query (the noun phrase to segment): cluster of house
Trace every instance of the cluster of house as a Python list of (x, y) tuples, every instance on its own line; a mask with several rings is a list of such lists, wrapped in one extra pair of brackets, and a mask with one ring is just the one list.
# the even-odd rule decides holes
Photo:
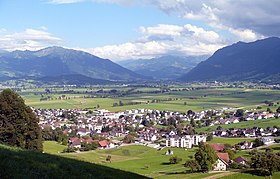
[[(131, 132), (129, 128), (133, 127), (137, 135), (135, 139), (135, 143), (146, 143), (144, 142), (152, 143), (160, 138), (166, 138), (165, 146), (176, 147), (190, 148), (194, 145), (198, 145), (199, 142), (206, 142), (206, 136), (202, 135), (186, 135), (179, 137), (176, 132), (161, 130), (162, 129), (155, 126), (164, 124), (162, 119), (168, 119), (173, 118), (176, 122), (181, 121), (190, 121), (190, 119), (199, 120), (209, 116), (209, 110), (188, 114), (175, 112), (141, 109), (128, 110), (117, 112), (111, 112), (107, 110), (98, 110), (92, 111), (76, 109), (39, 109), (33, 108), (34, 111), (40, 119), (39, 124), (42, 128), (51, 127), (53, 130), (57, 128), (63, 129), (63, 133), (67, 135), (72, 134), (77, 137), (90, 136), (97, 135), (110, 141), (117, 137), (124, 137)], [(233, 137), (243, 136), (247, 137), (268, 136), (273, 135), (277, 132), (277, 128), (272, 128), (267, 129), (257, 128), (236, 129), (224, 130), (223, 129), (214, 131), (214, 136)], [(106, 146), (98, 144), (102, 148), (110, 148), (119, 144), (116, 140), (115, 144), (111, 142)], [(220, 109), (218, 110), (212, 110), (211, 113), (215, 113), (215, 115), (222, 115), (222, 112), (229, 109)], [(84, 142), (75, 140), (70, 142), (70, 144), (76, 144), (79, 148), (79, 143)], [(262, 117), (266, 114), (267, 118), (278, 114), (262, 113)], [(145, 125), (145, 121), (153, 122), (150, 126)], [(250, 115), (255, 113), (246, 112), (246, 115)], [(237, 121), (240, 120), (237, 118), (231, 118)]]
[(273, 136), (277, 136), (280, 131), (279, 132), (278, 128), (274, 127), (263, 128), (259, 127), (254, 127), (252, 128), (245, 128), (239, 129), (241, 128), (221, 129), (223, 128), (213, 131), (213, 135), (220, 137), (260, 137)]
[(69, 139), (69, 146), (74, 147), (79, 149), (80, 148), (81, 148), (83, 142), (89, 144), (96, 143), (97, 145), (97, 147), (101, 148), (99, 149), (115, 148), (115, 147), (120, 145), (120, 141), (116, 140), (113, 140), (109, 142), (108, 140), (94, 140), (90, 138), (88, 139), (86, 139), (75, 137)]
[[(264, 111), (256, 112), (246, 111), (246, 114), (241, 118), (243, 118), (242, 121), (248, 121), (254, 120), (267, 119), (276, 117), (280, 117), (280, 113), (271, 113)], [(229, 114), (233, 117), (225, 118), (221, 117), (210, 122), (209, 126), (221, 125), (228, 124), (238, 123), (241, 122), (241, 119), (238, 117), (234, 117), (234, 112), (232, 112)]]

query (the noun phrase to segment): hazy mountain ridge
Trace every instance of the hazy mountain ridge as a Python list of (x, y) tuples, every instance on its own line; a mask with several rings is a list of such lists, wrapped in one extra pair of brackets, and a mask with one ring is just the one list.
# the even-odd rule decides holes
[(280, 38), (272, 37), (270, 38), (248, 43), (240, 42), (234, 44), (223, 48), (218, 50), (210, 57), (206, 60), (200, 63), (194, 68), (189, 72), (181, 77), (181, 80), (186, 81), (205, 81), (209, 80), (230, 81), (244, 81), (248, 80), (255, 81), (269, 81), (280, 82), (280, 79), (276, 77), (280, 75)]
[(122, 81), (131, 80), (136, 80), (143, 79), (142, 76), (120, 66), (107, 59), (103, 59), (82, 51), (73, 50), (69, 49), (65, 49), (61, 47), (49, 47), (36, 51), (19, 51), (19, 50), (7, 53), (2, 54), (0, 57), (0, 77), (4, 78), (13, 77), (19, 78), (20, 77), (36, 77), (55, 76), (68, 75), (79, 74), (91, 78), (106, 80), (118, 80)]
[(191, 56), (186, 57), (180, 56), (173, 56), (169, 55), (171, 56), (164, 56), (157, 58), (150, 59), (128, 60), (118, 62), (118, 64), (135, 72), (142, 75), (151, 77), (154, 79), (175, 79), (186, 73), (186, 72), (190, 70), (198, 64), (198, 63), (207, 58), (206, 56), (197, 56), (199, 57)]

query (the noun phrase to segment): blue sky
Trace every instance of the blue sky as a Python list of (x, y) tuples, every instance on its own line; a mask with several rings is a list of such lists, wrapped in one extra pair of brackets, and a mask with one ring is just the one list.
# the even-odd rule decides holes
[(119, 60), (143, 58), (150, 58), (169, 54), (178, 55), (211, 55), (215, 50), (232, 43), (239, 41), (252, 41), (270, 36), (279, 36), (280, 30), (279, 26), (280, 12), (279, 14), (280, 1), (274, 0), (269, 1), (259, 0), (216, 0), (215, 2), (207, 0), (86, 0), (0, 0), (0, 49), (9, 50), (37, 50), (45, 47), (54, 45), (77, 49), (86, 51), (98, 56), (111, 59), (115, 61)]

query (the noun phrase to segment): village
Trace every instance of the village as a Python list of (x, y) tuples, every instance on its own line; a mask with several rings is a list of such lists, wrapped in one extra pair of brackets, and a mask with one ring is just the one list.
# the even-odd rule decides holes
[[(195, 113), (191, 111), (181, 114), (183, 113), (143, 109), (127, 110), (119, 112), (111, 112), (107, 110), (99, 110), (91, 111), (75, 109), (33, 109), (41, 121), (39, 123), (42, 129), (49, 127), (53, 130), (57, 128), (63, 129), (63, 133), (67, 136), (71, 136), (70, 143), (73, 147), (79, 147), (79, 142), (75, 142), (72, 140), (86, 136), (98, 136), (108, 141), (106, 146), (102, 145), (103, 148), (112, 147), (123, 142), (116, 139), (122, 139), (130, 133), (134, 133), (134, 138), (129, 143), (133, 142), (134, 143), (155, 144), (155, 147), (168, 146), (175, 147), (190, 148), (194, 145), (198, 145), (198, 142), (206, 140), (207, 133), (201, 133), (200, 136), (204, 136), (197, 139), (191, 139), (195, 133), (192, 129), (196, 127), (192, 123), (202, 126), (212, 126), (216, 125), (237, 123), (250, 120), (264, 120), (275, 117), (279, 117), (280, 113), (258, 112), (244, 111), (244, 115), (240, 117), (236, 117), (236, 111), (231, 111), (226, 114), (231, 117), (226, 118), (222, 117), (226, 109), (206, 111), (203, 111)], [(224, 129), (220, 127), (210, 133), (217, 137), (252, 137), (250, 138), (262, 137), (265, 143), (274, 140), (268, 139), (278, 134), (278, 130), (276, 126), (272, 126), (266, 129), (258, 127), (238, 129), (240, 128)], [(194, 142), (183, 143), (185, 140)], [(217, 119), (210, 119), (214, 117)], [(161, 126), (167, 126), (164, 128)]]
[[(97, 149), (109, 149), (132, 144), (137, 145), (145, 145), (160, 150), (165, 147), (174, 148), (172, 147), (189, 149), (200, 144), (200, 142), (206, 142), (215, 137), (237, 138), (239, 137), (251, 139), (260, 139), (263, 145), (271, 145), (274, 141), (275, 136), (279, 136), (280, 132), (276, 126), (265, 128), (256, 127), (250, 128), (238, 128), (224, 129), (219, 125), (224, 124), (228, 125), (245, 121), (254, 120), (266, 120), (274, 117), (278, 118), (280, 114), (278, 112), (274, 113), (265, 111), (243, 111), (224, 108), (224, 109), (195, 112), (189, 110), (185, 113), (163, 111), (143, 109), (128, 110), (117, 112), (112, 112), (103, 109), (94, 111), (74, 109), (32, 109), (40, 119), (39, 125), (41, 126), (44, 136), (44, 131), (55, 131), (59, 130), (66, 141), (64, 144), (69, 146), (65, 152), (78, 152)], [(230, 160), (229, 154), (226, 152), (229, 147), (224, 144), (210, 144), (217, 154), (218, 160), (213, 170), (226, 170), (230, 162), (234, 162), (238, 164), (246, 164), (247, 160), (240, 156)], [(239, 150), (251, 150), (259, 146), (253, 143), (255, 142), (245, 140), (234, 146), (230, 146), (230, 149)], [(199, 126), (218, 126), (216, 130), (206, 133), (196, 133), (194, 128)], [(168, 150), (165, 155), (172, 155), (174, 151)]]

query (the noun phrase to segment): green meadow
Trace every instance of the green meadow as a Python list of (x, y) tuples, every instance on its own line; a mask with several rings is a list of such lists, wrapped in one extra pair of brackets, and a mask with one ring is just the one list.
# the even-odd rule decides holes
[[(63, 147), (55, 142), (44, 142), (44, 152), (46, 153), (55, 154), (59, 156), (82, 161), (96, 164), (124, 171), (135, 173), (144, 176), (152, 178), (190, 178), (194, 179), (199, 178), (205, 178), (209, 177), (220, 178), (224, 177), (225, 175), (230, 176), (237, 176), (243, 178), (243, 176), (247, 178), (257, 177), (257, 176), (245, 173), (234, 172), (212, 173), (189, 173), (189, 170), (182, 165), (192, 156), (196, 153), (196, 148), (190, 149), (174, 148), (170, 148), (174, 152), (174, 156), (182, 157), (182, 161), (177, 164), (169, 164), (169, 160), (170, 156), (164, 154), (169, 148), (165, 148), (161, 150), (154, 149), (146, 146), (138, 145), (133, 145), (125, 146), (118, 148), (114, 149), (102, 150), (98, 149), (94, 151), (85, 152), (77, 153), (60, 153), (63, 149)], [(233, 145), (241, 141), (243, 141), (246, 139), (233, 139), (225, 140), (225, 138), (215, 138), (209, 143), (228, 143)], [(234, 157), (242, 156), (248, 159), (250, 159), (249, 151), (237, 151)], [(280, 150), (279, 144), (273, 146), (269, 146), (276, 152), (279, 152)], [(112, 158), (111, 159), (111, 163), (106, 161), (106, 158), (109, 154)], [(280, 173), (276, 173), (275, 176), (278, 176)], [(58, 153), (59, 149), (61, 151)], [(57, 147), (57, 150), (54, 149)]]
[[(251, 109), (261, 105), (266, 111), (266, 107), (263, 101), (279, 102), (280, 91), (276, 90), (247, 89), (241, 88), (214, 88), (200, 89), (185, 91), (179, 91), (180, 87), (174, 88), (178, 91), (173, 91), (161, 93), (151, 93), (154, 91), (161, 91), (157, 88), (130, 88), (119, 86), (113, 86), (105, 87), (96, 86), (89, 89), (85, 88), (73, 88), (71, 94), (64, 94), (68, 99), (57, 99), (63, 94), (57, 94), (63, 90), (60, 89), (52, 90), (57, 93), (48, 94), (45, 94), (43, 89), (29, 89), (25, 91), (24, 90), (19, 93), (25, 100), (26, 104), (33, 107), (42, 108), (86, 108), (95, 109), (98, 105), (100, 109), (107, 109), (111, 111), (117, 111), (140, 108), (164, 110), (172, 111), (185, 112), (190, 109), (196, 111), (200, 111), (206, 109), (214, 109), (226, 107), (236, 108)], [(84, 91), (96, 91), (102, 89), (103, 91), (118, 90), (118, 92), (122, 94), (120, 97), (109, 97), (103, 98), (104, 97), (83, 98), (88, 94)], [(141, 104), (133, 105), (113, 106), (114, 103), (119, 103), (120, 100), (125, 104), (132, 102), (141, 102)], [(48, 96), (51, 98), (45, 101), (40, 101), (41, 95)], [(138, 93), (126, 94), (127, 91), (137, 91)], [(270, 109), (275, 110), (275, 106)], [(159, 102), (152, 102), (156, 100)]]

